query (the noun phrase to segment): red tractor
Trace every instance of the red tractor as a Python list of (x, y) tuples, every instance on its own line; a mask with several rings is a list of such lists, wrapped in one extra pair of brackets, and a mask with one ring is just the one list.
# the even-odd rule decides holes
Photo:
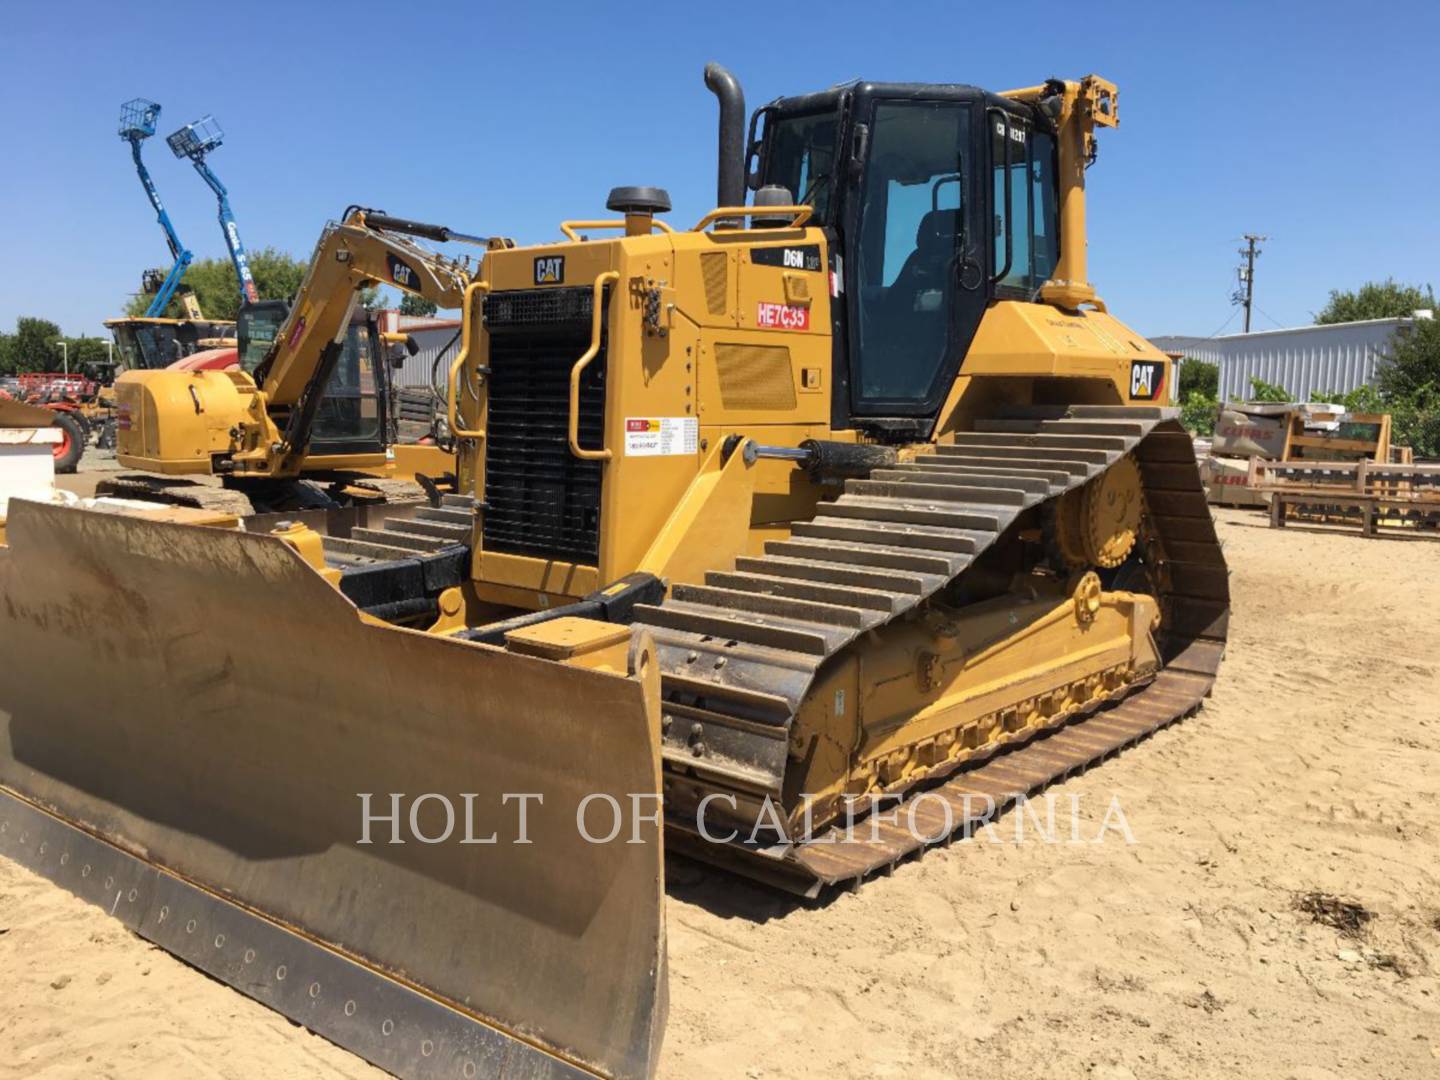
[(97, 422), (102, 422), (109, 408), (100, 401), (101, 388), (98, 383), (84, 375), (43, 372), (18, 374), (6, 380), (6, 385), (0, 388), (0, 395), (50, 410), (54, 413), (53, 424), (62, 431), (62, 441), (53, 445), (56, 473), (74, 473)]

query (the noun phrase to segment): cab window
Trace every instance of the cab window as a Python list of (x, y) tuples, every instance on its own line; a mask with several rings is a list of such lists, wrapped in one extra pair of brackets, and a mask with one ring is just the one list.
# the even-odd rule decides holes
[(767, 119), (765, 174), (765, 183), (785, 186), (798, 204), (804, 203), (813, 206), (812, 223), (829, 224), (835, 185), (834, 175), (838, 122), (834, 112)]
[(237, 338), (240, 365), (243, 370), (252, 374), (271, 349), (288, 314), (288, 306), (278, 302), (264, 302), (244, 307), (237, 317)]
[(312, 435), (312, 453), (323, 443), (379, 442), (382, 434), (378, 383), (376, 368), (377, 361), (370, 328), (363, 322), (355, 322), (349, 327), (341, 355), (327, 384), (317, 413)]
[(994, 248), (993, 271), (998, 285), (1033, 293), (1050, 278), (1058, 259), (1058, 224), (1055, 191), (1055, 141), (1050, 134), (1032, 131), (1021, 119), (993, 110), (989, 114), (992, 171), (993, 225)]

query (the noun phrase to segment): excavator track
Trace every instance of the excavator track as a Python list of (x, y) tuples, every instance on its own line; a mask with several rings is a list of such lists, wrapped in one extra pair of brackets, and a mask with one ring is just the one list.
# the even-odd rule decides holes
[[(733, 571), (710, 572), (703, 585), (676, 585), (668, 601), (636, 610), (636, 625), (650, 630), (657, 644), (664, 689), (664, 746), (671, 847), (811, 897), (830, 885), (855, 885), (932, 845), (948, 843), (1020, 798), (1094, 764), (1194, 711), (1210, 690), (1223, 652), (1228, 616), (1228, 578), (1188, 437), (1171, 410), (1156, 407), (1076, 406), (1022, 409), (987, 420), (906, 462), (852, 481), (810, 521), (796, 524), (788, 540), (767, 542), (763, 556), (739, 558)], [(1161, 672), (1120, 699), (1104, 701), (1046, 727), (1018, 732), (917, 790), (937, 796), (915, 807), (915, 829), (877, 823), (848, 833), (839, 824), (802, 841), (723, 843), (701, 838), (691, 809), (705, 793), (731, 796), (743, 807), (781, 796), (787, 762), (789, 727), (824, 665), (870, 631), (908, 615), (958, 579), (1025, 511), (1052, 501), (1108, 470), (1131, 454), (1141, 470), (1150, 533), (1146, 553), (1161, 606)]]
[(201, 479), (182, 477), (170, 477), (138, 473), (120, 473), (102, 480), (96, 486), (96, 495), (152, 501), (160, 504), (181, 506), (244, 517), (254, 514), (256, 509), (247, 494)]

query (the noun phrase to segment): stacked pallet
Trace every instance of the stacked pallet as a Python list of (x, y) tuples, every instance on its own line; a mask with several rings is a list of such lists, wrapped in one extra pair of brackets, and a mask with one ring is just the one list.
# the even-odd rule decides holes
[(1440, 527), (1440, 464), (1391, 463), (1363, 460), (1350, 462), (1310, 460), (1272, 461), (1252, 458), (1246, 487), (1270, 498), (1270, 524), (1281, 528), (1290, 517), (1344, 524), (1358, 524), (1365, 535), (1374, 536), (1381, 527), (1397, 527), (1433, 531)]

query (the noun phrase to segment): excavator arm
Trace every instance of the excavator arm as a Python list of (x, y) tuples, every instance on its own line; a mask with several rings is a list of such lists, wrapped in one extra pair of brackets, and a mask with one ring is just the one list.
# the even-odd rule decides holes
[(469, 266), (424, 249), (402, 234), (484, 243), (484, 239), (456, 233), (444, 227), (411, 222), (352, 207), (342, 223), (329, 225), (320, 239), (293, 306), (272, 347), (254, 374), (267, 409), (279, 429), (279, 439), (269, 443), (264, 453), (274, 454), (269, 473), (284, 476), (296, 471), (308, 447), (316, 413), (325, 388), (343, 350), (345, 337), (361, 290), (378, 281), (429, 300), (443, 308), (460, 308), (469, 278)]
[(289, 315), (268, 355), (255, 370), (256, 380), (271, 406), (295, 407), (309, 390), (328, 353), (342, 342), (361, 290), (378, 281), (429, 300), (442, 308), (461, 308), (470, 271), (463, 264), (440, 256), (387, 229), (438, 238), (482, 241), (440, 227), (408, 222), (353, 208), (343, 222), (329, 225), (319, 240)]

